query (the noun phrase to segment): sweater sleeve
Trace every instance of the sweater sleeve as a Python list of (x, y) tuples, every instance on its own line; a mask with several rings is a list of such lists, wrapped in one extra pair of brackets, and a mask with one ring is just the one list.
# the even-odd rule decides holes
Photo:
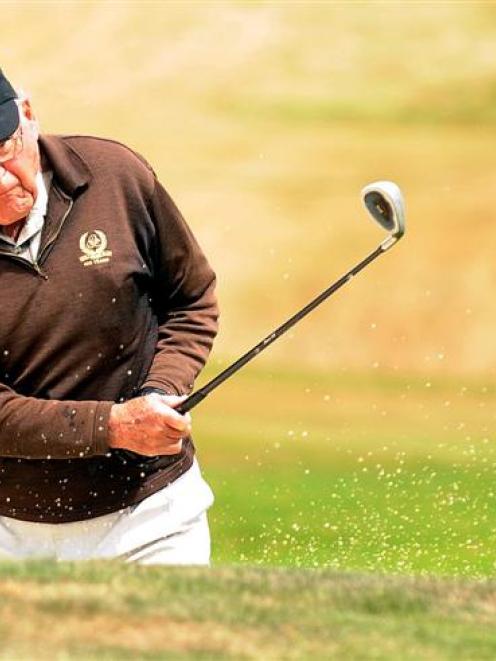
[(156, 232), (155, 274), (154, 281), (153, 303), (158, 319), (158, 338), (154, 358), (142, 388), (159, 388), (171, 394), (185, 394), (191, 391), (195, 378), (205, 364), (217, 331), (218, 309), (214, 291), (216, 277), (199, 245), (171, 198), (157, 180), (151, 203), (151, 212)]
[(103, 455), (108, 451), (107, 438), (110, 410), (113, 402), (44, 400), (20, 395), (5, 385), (0, 383), (0, 456), (29, 459), (61, 459), (84, 458), (96, 455)]

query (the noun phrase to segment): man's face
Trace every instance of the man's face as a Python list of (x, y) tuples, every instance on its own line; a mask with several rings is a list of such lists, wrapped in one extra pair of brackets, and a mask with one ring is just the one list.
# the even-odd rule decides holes
[(20, 124), (22, 135), (22, 150), (13, 158), (0, 164), (0, 225), (10, 225), (26, 217), (31, 210), (37, 197), (36, 176), (40, 166), (40, 157), (38, 145), (38, 124), (33, 114), (28, 100), (19, 101)]

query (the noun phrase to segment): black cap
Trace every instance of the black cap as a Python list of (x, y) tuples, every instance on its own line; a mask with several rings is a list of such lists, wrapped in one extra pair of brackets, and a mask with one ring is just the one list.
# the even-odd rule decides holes
[(20, 121), (18, 108), (15, 100), (18, 96), (0, 68), (0, 141), (5, 140), (16, 131)]

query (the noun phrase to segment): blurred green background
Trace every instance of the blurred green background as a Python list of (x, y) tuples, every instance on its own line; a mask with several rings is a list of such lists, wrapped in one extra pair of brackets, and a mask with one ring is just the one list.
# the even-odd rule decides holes
[(384, 177), (397, 181), (405, 194), (409, 225), (405, 239), (195, 411), (196, 440), (204, 469), (218, 496), (211, 514), (215, 561), (480, 576), (494, 573), (496, 532), (494, 511), (496, 319), (494, 250), (496, 238), (492, 194), (496, 181), (494, 134), (496, 126), (496, 3), (405, 2), (145, 2), (1, 3), (4, 19), (0, 64), (12, 80), (31, 93), (44, 131), (105, 135), (125, 142), (148, 158), (196, 233), (219, 276), (221, 330), (203, 382), (251, 346), (376, 246), (383, 236), (362, 210), (358, 192), (367, 182)]

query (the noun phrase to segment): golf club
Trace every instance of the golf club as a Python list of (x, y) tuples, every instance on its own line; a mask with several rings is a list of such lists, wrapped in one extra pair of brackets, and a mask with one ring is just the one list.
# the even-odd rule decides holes
[(389, 249), (402, 237), (405, 231), (405, 215), (403, 198), (399, 187), (391, 181), (379, 181), (367, 185), (362, 191), (361, 196), (367, 210), (375, 221), (379, 223), (390, 235), (370, 254), (294, 315), (200, 389), (193, 393), (175, 409), (183, 414), (192, 409), (216, 388), (264, 350), (299, 321), (350, 280), (370, 263)]

